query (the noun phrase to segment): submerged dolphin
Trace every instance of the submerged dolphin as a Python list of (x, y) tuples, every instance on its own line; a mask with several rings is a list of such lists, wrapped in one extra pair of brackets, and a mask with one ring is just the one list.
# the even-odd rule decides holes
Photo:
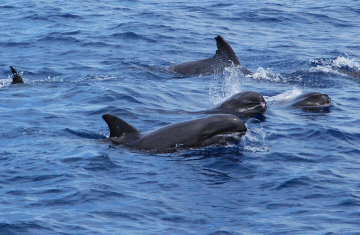
[(360, 71), (354, 71), (343, 69), (336, 68), (334, 69), (333, 67), (333, 70), (337, 72), (345, 75), (348, 76), (355, 78), (360, 79)]
[(214, 108), (205, 112), (210, 113), (225, 113), (232, 114), (236, 116), (246, 116), (248, 117), (253, 115), (265, 113), (267, 108), (265, 100), (262, 95), (256, 92), (252, 91), (247, 91), (239, 93), (232, 96), (223, 102), (214, 107)]
[(213, 57), (208, 59), (201, 60), (188, 62), (181, 64), (169, 67), (169, 69), (175, 72), (185, 75), (205, 75), (205, 76), (221, 72), (227, 67), (235, 66), (240, 68), (241, 72), (245, 75), (252, 74), (252, 72), (241, 66), (241, 65), (235, 53), (231, 47), (221, 36), (217, 36), (215, 39), (217, 43), (217, 47), (218, 49)]
[(330, 106), (331, 106), (331, 100), (327, 94), (325, 94), (318, 92), (307, 92), (309, 93), (302, 94), (292, 100), (291, 105), (293, 107), (298, 107), (307, 110), (313, 110), (326, 108)]
[(108, 125), (110, 132), (110, 139), (115, 144), (123, 144), (135, 147), (144, 150), (168, 151), (173, 150), (179, 147), (190, 148), (201, 147), (216, 144), (223, 144), (231, 134), (239, 137), (245, 134), (247, 130), (245, 124), (238, 118), (232, 115), (225, 114), (221, 115), (214, 115), (203, 118), (168, 125), (153, 131), (142, 133), (134, 127), (117, 117), (109, 114), (102, 115), (102, 117)]
[(23, 83), (24, 83), (22, 78), (15, 69), (11, 66), (9, 67), (11, 68), (13, 75), (13, 79), (12, 84)]

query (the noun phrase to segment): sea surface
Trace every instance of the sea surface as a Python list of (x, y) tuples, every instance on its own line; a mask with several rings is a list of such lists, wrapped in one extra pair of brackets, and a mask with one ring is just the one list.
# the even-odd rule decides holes
[[(360, 81), (356, 74), (360, 69), (360, 1), (356, 0), (222, 1), (206, 0), (202, 1), (104, 0), (43, 1), (39, 0), (2, 0), (0, 4), (0, 234), (232, 234), (360, 234)], [(262, 93), (268, 104), (268, 111), (261, 120), (254, 118), (245, 120), (249, 132), (236, 144), (200, 149), (181, 149), (172, 153), (152, 153), (121, 146), (113, 146), (108, 139), (109, 130), (102, 118), (103, 114), (112, 114), (120, 117), (142, 131), (149, 131), (169, 124), (207, 116), (197, 111), (207, 110), (235, 93), (248, 90)], [(235, 68), (229, 68), (222, 73), (209, 76), (186, 77), (167, 70), (169, 66), (189, 61), (210, 58), (216, 53), (216, 35), (221, 35), (233, 48), (243, 66), (256, 74), (246, 77)], [(310, 91), (326, 92), (332, 100), (332, 108), (318, 112), (309, 112), (288, 107), (287, 102), (298, 95)], [(25, 83), (12, 85), (10, 65), (19, 71)]]

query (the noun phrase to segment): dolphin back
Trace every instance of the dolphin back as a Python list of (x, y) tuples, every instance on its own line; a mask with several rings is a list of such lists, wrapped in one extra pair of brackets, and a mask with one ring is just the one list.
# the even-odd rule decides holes
[(245, 75), (253, 74), (252, 72), (241, 66), (241, 65), (234, 51), (229, 44), (225, 41), (223, 37), (217, 36), (215, 39), (217, 44), (217, 48), (216, 52), (214, 56), (210, 58), (201, 60), (187, 62), (169, 67), (169, 69), (175, 72), (185, 75), (203, 75), (207, 76), (213, 74), (221, 73), (226, 67), (233, 67), (231, 66), (239, 67), (241, 72)]
[(23, 83), (24, 83), (22, 78), (15, 69), (11, 66), (9, 67), (11, 68), (13, 75), (13, 80), (12, 84)]

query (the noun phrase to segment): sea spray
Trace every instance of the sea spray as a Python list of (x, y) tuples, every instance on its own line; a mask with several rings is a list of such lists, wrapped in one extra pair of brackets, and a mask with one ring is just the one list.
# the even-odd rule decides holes
[(265, 142), (266, 133), (263, 130), (263, 125), (261, 121), (257, 119), (253, 118), (250, 118), (245, 124), (247, 128), (247, 133), (242, 138), (240, 144), (241, 149), (245, 151), (254, 152), (259, 152), (270, 151), (270, 146), (266, 145)]
[(217, 104), (223, 101), (232, 95), (241, 92), (242, 88), (242, 79), (244, 76), (240, 70), (239, 68), (235, 67), (231, 67), (225, 68), (224, 72), (221, 74), (215, 75), (210, 85), (209, 94), (210, 100), (215, 104)]

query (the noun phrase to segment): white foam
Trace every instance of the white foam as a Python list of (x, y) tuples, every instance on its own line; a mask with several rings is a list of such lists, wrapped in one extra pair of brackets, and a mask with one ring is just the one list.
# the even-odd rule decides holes
[(338, 57), (334, 60), (332, 61), (332, 65), (339, 68), (341, 67), (348, 66), (350, 68), (357, 68), (355, 69), (360, 70), (360, 68), (359, 63), (355, 62), (354, 63), (354, 59), (344, 58), (346, 57), (340, 56)]
[(93, 80), (99, 81), (113, 79), (117, 78), (114, 76), (108, 75), (110, 76), (101, 75), (97, 75), (93, 74), (93, 75), (89, 77), (86, 77), (80, 81), (84, 81)]
[(270, 151), (270, 147), (269, 146), (265, 144), (265, 140), (266, 134), (263, 130), (263, 126), (261, 122), (257, 119), (251, 118), (245, 124), (247, 128), (247, 132), (246, 132), (245, 136), (242, 137), (242, 141), (241, 142), (244, 150), (252, 152), (257, 152)]
[(263, 67), (259, 67), (256, 72), (251, 75), (252, 78), (257, 79), (266, 79), (267, 77), (266, 73), (267, 73), (265, 69)]
[[(350, 59), (342, 56), (340, 56), (335, 59), (322, 65), (318, 65), (315, 67), (310, 68), (309, 72), (317, 72), (332, 73), (340, 75), (343, 75), (343, 73), (338, 72), (337, 68), (338, 69), (345, 67), (356, 70), (356, 71), (360, 71), (360, 67), (359, 63), (355, 62), (354, 63), (354, 59)], [(318, 63), (318, 61), (314, 60), (308, 60), (311, 62)]]
[(8, 78), (6, 79), (1, 79), (0, 82), (0, 88), (5, 87), (11, 84), (12, 82), (12, 76), (14, 75), (8, 75)]
[(313, 67), (308, 70), (311, 72), (318, 72), (329, 73), (333, 73), (335, 72), (333, 68), (331, 67), (333, 66), (328, 65), (324, 66), (320, 65), (315, 66), (317, 67)]
[(293, 89), (277, 95), (275, 96), (270, 97), (264, 96), (264, 97), (267, 102), (273, 102), (271, 101), (280, 102), (291, 100), (302, 94), (302, 92), (299, 88), (295, 87), (293, 87)]
[(267, 80), (273, 82), (286, 82), (286, 78), (283, 77), (279, 74), (277, 74), (273, 73), (271, 68), (266, 69), (266, 71), (263, 67), (259, 67), (256, 72), (247, 76), (248, 77), (257, 80)]

